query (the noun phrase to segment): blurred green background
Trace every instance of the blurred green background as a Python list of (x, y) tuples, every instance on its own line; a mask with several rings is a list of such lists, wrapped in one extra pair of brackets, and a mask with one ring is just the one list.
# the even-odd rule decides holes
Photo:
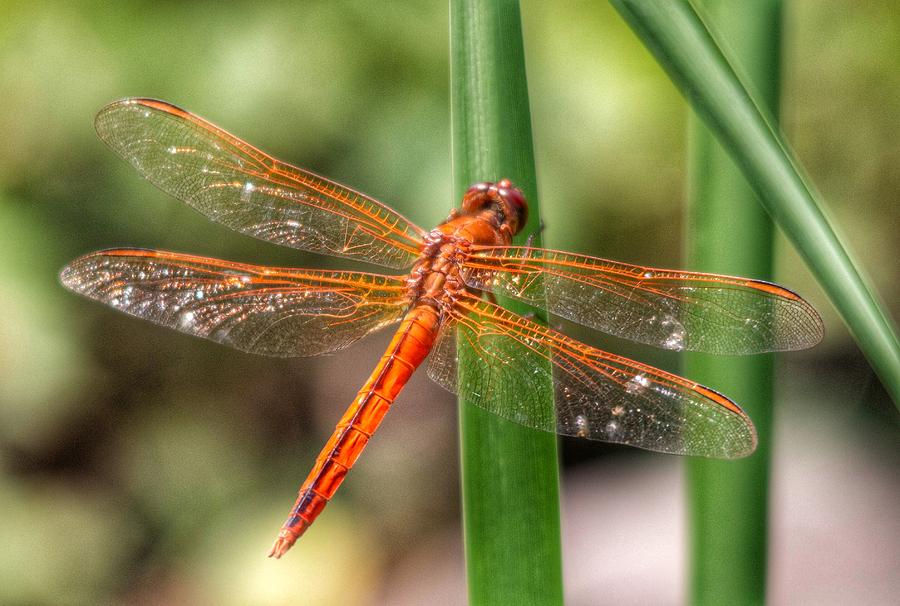
[[(388, 340), (384, 333), (323, 359), (275, 360), (253, 357), (144, 323), (74, 296), (57, 284), (58, 269), (74, 256), (109, 246), (145, 246), (282, 266), (349, 267), (353, 264), (282, 249), (226, 231), (157, 191), (105, 148), (92, 131), (93, 114), (108, 101), (135, 95), (163, 98), (192, 110), (275, 155), (371, 194), (428, 228), (451, 209), (447, 6), (441, 2), (160, 3), (132, 2), (6, 2), (0, 11), (0, 304), (0, 604), (377, 604), (460, 603), (465, 595), (459, 512), (456, 412), (452, 396), (417, 376), (331, 506), (285, 559), (275, 563), (264, 556), (314, 458)], [(526, 0), (522, 8), (546, 245), (649, 265), (681, 267), (687, 105), (620, 18), (604, 3), (557, 4)], [(897, 414), (840, 321), (793, 251), (781, 240), (777, 280), (809, 298), (826, 319), (827, 340), (814, 350), (779, 357), (770, 572), (772, 603), (877, 604), (896, 598), (900, 539)], [(837, 224), (896, 318), (900, 307), (900, 2), (788, 1), (784, 46), (783, 128)], [(567, 599), (574, 604), (680, 603), (684, 596), (685, 543), (680, 462), (678, 458), (564, 440), (564, 557)], [(576, 337), (672, 370), (674, 356), (565, 327)]]

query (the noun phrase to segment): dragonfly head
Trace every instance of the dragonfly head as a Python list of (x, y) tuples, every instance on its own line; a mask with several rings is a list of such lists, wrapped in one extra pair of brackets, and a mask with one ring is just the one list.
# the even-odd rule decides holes
[(518, 233), (524, 226), (527, 220), (528, 208), (524, 195), (509, 179), (503, 179), (495, 183), (483, 182), (471, 186), (466, 192), (462, 201), (462, 210), (467, 214), (474, 214), (483, 210), (490, 210), (496, 213), (501, 225), (508, 225), (512, 234)]

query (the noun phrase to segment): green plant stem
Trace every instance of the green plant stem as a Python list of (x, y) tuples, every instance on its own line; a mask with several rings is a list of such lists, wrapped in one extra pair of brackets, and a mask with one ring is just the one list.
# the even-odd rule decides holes
[(700, 18), (689, 3), (683, 0), (610, 0), (653, 54), (742, 171), (762, 204), (800, 253), (842, 317), (896, 404), (900, 409), (900, 346), (895, 327), (822, 211), (817, 195), (806, 183), (781, 136), (742, 84)]
[[(471, 604), (562, 604), (562, 583), (559, 514), (557, 446), (555, 436), (515, 425), (468, 403), (460, 396), (460, 432), (463, 509), (468, 591)], [(471, 183), (509, 178), (524, 191), (530, 207), (528, 224), (519, 235), (538, 234), (540, 224), (519, 8), (517, 0), (451, 0), (451, 96), (454, 199), (459, 200)], [(461, 374), (468, 365), (465, 358), (475, 355), (466, 343), (458, 342)], [(552, 385), (544, 385), (545, 404), (553, 409)], [(503, 301), (508, 308), (524, 313), (523, 306)]]
[[(752, 605), (765, 603), (768, 481), (772, 427), (773, 356), (726, 357), (689, 353), (684, 355), (685, 375), (726, 393), (741, 404), (756, 424), (760, 443), (754, 456), (737, 461), (695, 459), (687, 460), (691, 553), (690, 603), (698, 606), (723, 604)], [(694, 270), (771, 279), (774, 226), (738, 167), (696, 116), (690, 117), (690, 187), (688, 222), (688, 267)], [(756, 0), (744, 3), (704, 0), (700, 6), (713, 21), (716, 33), (728, 42), (734, 64), (740, 65), (770, 115), (777, 115), (779, 80), (779, 38), (781, 19), (781, 0)]]

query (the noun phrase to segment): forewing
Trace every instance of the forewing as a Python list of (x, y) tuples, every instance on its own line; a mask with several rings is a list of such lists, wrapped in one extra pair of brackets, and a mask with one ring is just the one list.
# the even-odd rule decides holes
[(546, 306), (551, 313), (609, 334), (672, 350), (701, 351), (718, 354), (741, 354), (801, 349), (813, 346), (821, 340), (823, 333), (822, 319), (807, 302), (791, 291), (767, 282), (719, 275), (655, 269), (580, 255), (527, 247), (473, 247), (473, 252), (465, 262), (463, 273), (467, 285), (518, 299), (539, 307)]
[(423, 232), (395, 211), (367, 196), (314, 174), (281, 162), (193, 114), (165, 102), (146, 99), (126, 99), (109, 104), (96, 116), (95, 127), (101, 139), (159, 188), (189, 205), (213, 220), (242, 233), (279, 244), (318, 253), (346, 257), (399, 269), (411, 265), (419, 253)]
[[(732, 459), (750, 454), (756, 447), (756, 434), (752, 423), (736, 404), (717, 392), (680, 377), (631, 360), (600, 351), (482, 300), (463, 296), (432, 354), (427, 374), (445, 388), (465, 396), (465, 400), (522, 425), (559, 434), (630, 445), (659, 452)], [(555, 387), (555, 412), (547, 408), (541, 390), (551, 379)], [(456, 342), (465, 343), (472, 353), (461, 358), (466, 366), (459, 380)]]
[(398, 278), (354, 272), (339, 272), (261, 267), (169, 252), (134, 249), (118, 249), (93, 253), (77, 259), (63, 269), (60, 276), (62, 283), (72, 290), (132, 315), (193, 335), (202, 337), (252, 353), (275, 356), (312, 356), (343, 349), (366, 334), (399, 320), (406, 309), (404, 282)]

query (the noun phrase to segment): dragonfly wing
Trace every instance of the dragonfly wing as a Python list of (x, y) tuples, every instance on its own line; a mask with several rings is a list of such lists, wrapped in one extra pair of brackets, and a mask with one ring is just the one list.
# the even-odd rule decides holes
[(824, 334), (821, 318), (807, 302), (791, 291), (767, 282), (719, 275), (648, 268), (563, 252), (525, 247), (473, 247), (474, 253), (465, 261), (464, 278), (469, 285), (519, 299), (539, 307), (546, 306), (551, 313), (609, 334), (667, 349), (701, 351), (718, 354), (745, 354), (808, 348), (819, 342)]
[(62, 283), (72, 290), (125, 312), (189, 334), (202, 337), (252, 353), (276, 356), (310, 356), (341, 350), (368, 333), (400, 320), (407, 306), (403, 279), (371, 274), (262, 267), (169, 252), (135, 249), (118, 249), (93, 253), (77, 259), (63, 269), (60, 276)]
[[(447, 389), (465, 396), (466, 400), (509, 420), (533, 428), (566, 435), (624, 444), (660, 452), (732, 459), (750, 454), (756, 447), (756, 432), (750, 420), (732, 401), (714, 391), (690, 381), (643, 364), (592, 348), (490, 303), (463, 296), (433, 351), (428, 370), (429, 376)], [(547, 409), (542, 392), (551, 379), (555, 387), (555, 411)], [(457, 340), (469, 345), (461, 358), (456, 351)], [(457, 378), (458, 365), (465, 365), (464, 380)]]
[(186, 203), (211, 219), (242, 233), (275, 243), (313, 252), (351, 258), (399, 269), (411, 265), (419, 254), (423, 231), (388, 207), (360, 193), (304, 170), (283, 163), (193, 114), (165, 102), (146, 99), (126, 99), (109, 104), (97, 114), (95, 125), (101, 139), (159, 188)]

